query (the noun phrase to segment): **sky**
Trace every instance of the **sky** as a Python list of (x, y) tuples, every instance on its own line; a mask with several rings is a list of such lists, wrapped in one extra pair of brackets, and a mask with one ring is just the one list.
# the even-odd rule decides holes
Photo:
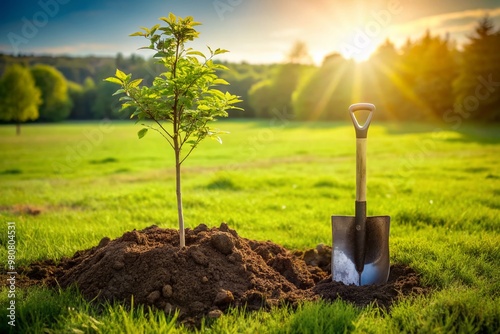
[(421, 37), (428, 28), (433, 35), (448, 36), (460, 46), (467, 40), (478, 20), (488, 14), (495, 24), (496, 28), (500, 30), (500, 0), (419, 0), (255, 0), (146, 0), (140, 1), (119, 0), (2, 0), (0, 15), (0, 53), (13, 54), (41, 54), (83, 56), (91, 55), (112, 56), (121, 53), (127, 56), (133, 53), (147, 57), (153, 55), (147, 50), (136, 50), (148, 43), (142, 37), (128, 37), (142, 26), (151, 27), (160, 22), (158, 18), (173, 13), (180, 17), (191, 16), (203, 24), (197, 28), (201, 33), (199, 39), (188, 46), (205, 52), (207, 46), (230, 50), (218, 59), (238, 62), (245, 61), (251, 63), (271, 63), (283, 61), (294, 44), (299, 41), (305, 43), (314, 61), (319, 65), (324, 56), (338, 51), (345, 57), (360, 60), (366, 59), (387, 37), (399, 47), (409, 38), (414, 39)]

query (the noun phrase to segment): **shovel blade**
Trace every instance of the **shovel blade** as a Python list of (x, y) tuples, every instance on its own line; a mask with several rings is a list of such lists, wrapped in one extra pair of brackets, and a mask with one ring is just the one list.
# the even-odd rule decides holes
[(382, 284), (386, 283), (389, 275), (390, 264), (389, 259), (389, 240), (390, 216), (377, 216), (367, 217), (366, 222), (365, 261), (364, 270), (359, 274), (355, 267), (355, 243), (356, 235), (355, 231), (356, 227), (354, 216), (332, 216), (332, 229), (333, 239), (332, 262), (332, 280), (342, 282), (347, 285), (352, 284), (359, 285)]

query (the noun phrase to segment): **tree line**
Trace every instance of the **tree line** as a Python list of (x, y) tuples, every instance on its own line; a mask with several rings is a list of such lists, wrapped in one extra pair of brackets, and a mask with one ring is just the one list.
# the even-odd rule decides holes
[[(486, 16), (479, 21), (461, 49), (446, 37), (433, 36), (429, 30), (420, 39), (409, 40), (398, 49), (387, 39), (366, 62), (357, 63), (336, 53), (327, 55), (320, 66), (312, 65), (304, 43), (296, 43), (282, 64), (260, 65), (244, 63), (223, 63), (232, 70), (223, 72), (219, 76), (232, 84), (227, 89), (244, 100), (238, 105), (245, 110), (230, 112), (230, 117), (260, 118), (288, 117), (298, 120), (346, 120), (346, 108), (353, 103), (363, 101), (377, 104), (379, 118), (390, 120), (411, 121), (442, 121), (458, 124), (466, 120), (500, 122), (500, 32)], [(0, 55), (0, 121), (19, 124), (28, 121), (51, 121), (129, 118), (120, 109), (119, 101), (113, 94), (115, 86), (102, 80), (114, 74), (116, 67), (135, 75), (148, 84), (161, 72), (161, 67), (153, 60), (134, 55), (128, 57), (118, 54), (115, 58), (85, 57), (16, 56)]]
[(496, 29), (488, 17), (483, 17), (469, 35), (467, 41), (460, 50), (450, 39), (432, 35), (429, 30), (419, 39), (413, 41), (409, 40), (398, 50), (390, 40), (386, 40), (366, 62), (360, 63), (344, 59), (339, 53), (326, 56), (321, 66), (315, 67), (305, 64), (290, 62), (277, 68), (273, 75), (252, 86), (248, 93), (248, 99), (259, 117), (274, 117), (277, 108), (285, 110), (297, 120), (346, 120), (348, 116), (346, 110), (350, 104), (358, 102), (370, 102), (377, 106), (377, 117), (382, 119), (404, 121), (438, 121), (450, 123), (456, 126), (467, 120), (490, 122), (500, 122), (500, 30)]

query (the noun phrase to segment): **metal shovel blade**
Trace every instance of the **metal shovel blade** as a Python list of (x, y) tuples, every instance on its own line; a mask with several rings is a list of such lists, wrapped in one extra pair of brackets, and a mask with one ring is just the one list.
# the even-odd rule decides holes
[(390, 216), (376, 216), (366, 217), (365, 261), (365, 265), (363, 270), (360, 274), (356, 269), (355, 263), (356, 227), (354, 216), (332, 216), (333, 251), (332, 262), (332, 280), (342, 282), (347, 285), (351, 284), (360, 285), (382, 284), (386, 283), (389, 275), (390, 266), (389, 257), (389, 240)]

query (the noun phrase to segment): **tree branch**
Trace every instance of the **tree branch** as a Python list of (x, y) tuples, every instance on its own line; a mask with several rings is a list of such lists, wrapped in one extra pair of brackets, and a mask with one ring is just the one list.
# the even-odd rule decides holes
[[(180, 162), (182, 164), (189, 156), (192, 152), (197, 146), (206, 136), (205, 134), (205, 136), (201, 136), (197, 138), (196, 142), (192, 146), (188, 152)], [(206, 125), (208, 122), (209, 121), (205, 121), (203, 124), (203, 126), (199, 128), (203, 128), (207, 126)], [(192, 133), (192, 132), (189, 134), (190, 135), (185, 137), (189, 138)], [(187, 140), (186, 138), (185, 142)]]
[(155, 129), (151, 127), (150, 128), (155, 130), (163, 136), (167, 141), (172, 148), (174, 148), (174, 147), (173, 143), (169, 140), (172, 139), (173, 141), (173, 137), (163, 126), (156, 118), (150, 110), (146, 103), (145, 105), (132, 94), (128, 95), (135, 101), (139, 108), (149, 116), (149, 118), (153, 120), (167, 136), (166, 136), (157, 129)]

